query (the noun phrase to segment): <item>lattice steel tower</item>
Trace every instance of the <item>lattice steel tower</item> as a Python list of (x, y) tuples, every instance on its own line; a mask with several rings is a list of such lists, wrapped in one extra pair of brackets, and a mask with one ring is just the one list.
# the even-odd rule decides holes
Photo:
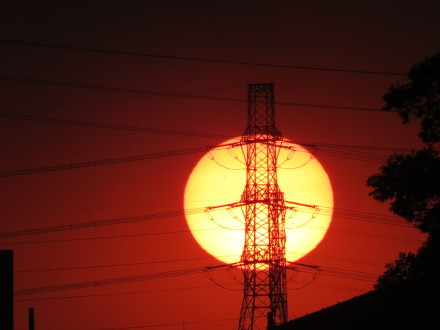
[(284, 197), (277, 184), (277, 142), (283, 139), (275, 125), (274, 100), (274, 93), (273, 84), (250, 84), (248, 94), (248, 124), (240, 143), (246, 146), (246, 185), (241, 198), (245, 216), (245, 241), (241, 260), (244, 278), (244, 293), (239, 324), (239, 330), (249, 330), (264, 329), (287, 321), (286, 263), (285, 246), (286, 241), (285, 226), (285, 212)]

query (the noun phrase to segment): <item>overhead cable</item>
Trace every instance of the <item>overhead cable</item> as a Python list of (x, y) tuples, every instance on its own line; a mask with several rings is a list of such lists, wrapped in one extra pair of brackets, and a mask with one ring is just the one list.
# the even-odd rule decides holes
[[(228, 97), (214, 96), (194, 94), (163, 91), (156, 91), (131, 88), (115, 87), (92, 84), (79, 83), (73, 82), (53, 80), (1, 75), (0, 76), (0, 80), (21, 83), (34, 84), (48, 86), (98, 90), (109, 92), (113, 92), (139, 94), (163, 97), (170, 97), (216, 101), (248, 103), (247, 99)], [(365, 111), (387, 113), (382, 110), (377, 108), (346, 106), (337, 105), (315, 104), (281, 101), (275, 102), (275, 104), (281, 106), (301, 108), (317, 108), (337, 110), (350, 110)]]
[[(91, 221), (55, 226), (51, 226), (19, 230), (0, 233), (0, 238), (8, 238), (33, 235), (90, 228), (121, 224), (133, 223), (186, 215), (187, 214), (200, 214), (206, 212), (206, 207), (184, 210), (175, 210), (134, 216)], [(411, 227), (410, 224), (399, 222), (397, 218), (376, 214), (342, 209), (325, 207), (320, 207), (326, 215), (334, 212), (334, 217), (342, 217), (347, 219), (373, 222), (388, 225), (393, 225)], [(149, 233), (140, 233), (124, 235), (63, 239), (51, 240), (19, 242), (6, 242), (0, 244), (26, 244), (49, 243), (57, 243), (71, 241), (75, 241), (97, 239), (129, 238), (146, 236), (176, 234), (189, 232), (189, 230), (181, 230), (179, 231), (173, 231)], [(380, 235), (381, 234), (364, 233), (360, 232), (343, 230), (330, 227), (328, 231), (332, 232), (381, 238), (411, 241), (417, 241), (413, 239)], [(319, 230), (326, 230), (320, 227), (307, 225), (308, 228)], [(198, 231), (205, 231), (205, 229), (197, 230)]]
[(0, 172), (0, 177), (6, 177), (42, 173), (48, 172), (68, 170), (99, 166), (108, 165), (152, 159), (168, 157), (196, 153), (200, 153), (209, 150), (209, 147), (195, 147), (197, 148), (192, 148), (151, 153), (147, 154), (142, 154), (131, 156), (113, 158), (91, 161), (72, 163), (40, 167), (6, 171)]
[(407, 73), (400, 72), (380, 71), (342, 68), (321, 67), (315, 66), (306, 66), (268, 63), (219, 59), (200, 57), (195, 57), (171, 55), (137, 52), (121, 50), (97, 48), (93, 47), (82, 47), (69, 45), (50, 43), (26, 41), (1, 38), (0, 42), (3, 43), (25, 46), (45, 48), (50, 48), (63, 50), (85, 52), (90, 52), (117, 55), (143, 57), (185, 61), (198, 62), (203, 62), (219, 64), (227, 64), (264, 67), (280, 69), (288, 69), (314, 71), (319, 71), (341, 73), (343, 73), (377, 75), (396, 76), (405, 76)]
[(70, 224), (27, 229), (7, 232), (0, 233), (0, 238), (5, 238), (23, 236), (56, 232), (81, 229), (92, 228), (111, 225), (122, 224), (153, 220), (157, 219), (196, 213), (204, 213), (204, 208), (185, 210), (187, 211), (182, 210), (163, 212), (154, 213), (142, 215), (101, 220), (85, 222)]
[[(18, 296), (38, 294), (62, 291), (70, 290), (91, 288), (110, 285), (131, 283), (143, 281), (161, 279), (203, 273), (207, 271), (216, 271), (225, 269), (232, 266), (224, 264), (222, 265), (211, 267), (200, 267), (185, 269), (166, 271), (162, 272), (136, 275), (126, 276), (97, 280), (79, 282), (33, 288), (14, 290), (14, 296)], [(306, 273), (315, 273), (316, 268), (320, 268), (320, 274), (324, 274), (329, 276), (338, 277), (355, 280), (370, 281), (376, 281), (376, 274), (336, 268), (324, 267), (324, 268), (316, 266), (313, 270), (309, 267), (304, 267), (300, 264), (293, 264), (292, 269), (300, 269)]]
[(215, 134), (195, 132), (175, 130), (162, 129), (152, 128), (148, 128), (136, 126), (132, 126), (111, 124), (74, 120), (62, 119), (58, 118), (38, 116), (21, 114), (12, 113), (0, 112), (0, 118), (20, 120), (32, 121), (66, 125), (79, 126), (101, 128), (129, 131), (160, 134), (179, 135), (200, 137), (219, 138), (229, 138), (225, 135)]
[(145, 274), (129, 276), (98, 280), (80, 282), (42, 287), (37, 288), (23, 289), (14, 291), (14, 296), (28, 295), (68, 290), (77, 289), (81, 289), (108, 285), (130, 283), (149, 280), (167, 278), (201, 273), (205, 271), (205, 268), (196, 267), (188, 269), (174, 270), (156, 273)]
[[(226, 148), (228, 145), (219, 145), (215, 147), (211, 146), (198, 147), (168, 151), (113, 158), (81, 162), (62, 164), (47, 166), (30, 168), (4, 171), (0, 172), (0, 178), (42, 173), (77, 169), (130, 162), (147, 160), (159, 158), (169, 157), (206, 152), (213, 149)], [(303, 146), (313, 148), (315, 154), (320, 154), (325, 156), (376, 163), (384, 163), (390, 156), (379, 153), (375, 153), (358, 150), (354, 150), (350, 146), (348, 150), (344, 150), (343, 144), (341, 147), (326, 146), (325, 144), (314, 143), (316, 144), (302, 144)], [(280, 167), (281, 170), (296, 170), (287, 168)], [(382, 150), (389, 150), (392, 148), (385, 148)], [(358, 149), (364, 149), (360, 145)], [(395, 149), (395, 151), (400, 150), (404, 149)], [(381, 149), (375, 149), (379, 151)]]
[[(92, 294), (74, 295), (66, 296), (42, 297), (23, 298), (19, 299), (14, 299), (14, 302), (18, 302), (43, 301), (50, 301), (64, 299), (71, 299), (94, 298), (100, 298), (104, 297), (125, 295), (140, 294), (147, 294), (160, 292), (164, 292), (185, 290), (204, 289), (217, 287), (214, 283), (209, 285), (197, 286), (183, 287), (162, 289), (148, 290), (143, 290), (127, 291), (112, 293)], [(354, 291), (359, 292), (364, 291), (364, 288), (358, 288), (336, 285), (322, 283), (318, 283), (314, 282), (313, 286), (332, 289)], [(231, 283), (230, 285), (235, 285), (235, 283)], [(288, 290), (292, 290), (289, 287)]]
[[(58, 124), (62, 124), (76, 126), (80, 126), (102, 128), (120, 130), (165, 134), (180, 135), (203, 137), (222, 138), (226, 139), (232, 137), (227, 135), (199, 132), (164, 129), (150, 128), (135, 126), (120, 125), (87, 121), (71, 120), (53, 117), (39, 116), (5, 112), (0, 112), (0, 118), (31, 121)], [(349, 144), (340, 144), (323, 142), (307, 141), (292, 141), (290, 142), (295, 143), (315, 149), (321, 147), (330, 149), (359, 150), (387, 151), (392, 152), (409, 152), (412, 150), (408, 148), (385, 147), (381, 146), (353, 145)], [(228, 152), (232, 151), (228, 148)]]

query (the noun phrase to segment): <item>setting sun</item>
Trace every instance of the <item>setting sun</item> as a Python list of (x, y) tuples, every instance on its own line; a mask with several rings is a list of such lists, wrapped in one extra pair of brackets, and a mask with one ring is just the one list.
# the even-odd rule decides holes
[[(202, 157), (194, 168), (186, 184), (184, 199), (184, 205), (188, 225), (195, 239), (205, 251), (225, 263), (239, 262), (244, 244), (244, 218), (240, 207), (226, 207), (215, 209), (216, 206), (229, 205), (238, 202), (245, 187), (246, 175), (246, 168), (244, 160), (245, 147), (234, 146), (234, 142), (239, 142), (240, 137), (223, 142), (219, 147), (208, 152)], [(329, 178), (323, 167), (315, 157), (304, 148), (285, 139), (282, 143), (283, 148), (278, 148), (278, 184), (284, 195), (287, 208), (285, 222), (287, 239), (286, 244), (286, 260), (292, 262), (298, 260), (316, 247), (325, 235), (331, 221), (333, 205), (333, 194)], [(195, 209), (202, 209), (202, 212), (194, 212)]]

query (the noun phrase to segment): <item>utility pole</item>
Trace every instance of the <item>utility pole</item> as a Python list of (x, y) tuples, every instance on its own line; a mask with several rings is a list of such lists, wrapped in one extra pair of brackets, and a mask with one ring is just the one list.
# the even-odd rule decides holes
[(285, 212), (284, 197), (278, 186), (277, 177), (277, 142), (281, 141), (282, 137), (275, 125), (274, 96), (274, 89), (273, 84), (250, 84), (248, 92), (248, 124), (241, 141), (242, 145), (246, 146), (246, 185), (240, 201), (244, 210), (245, 218), (245, 241), (241, 261), (244, 279), (244, 293), (239, 324), (239, 330), (250, 330), (265, 329), (287, 321), (286, 255), (285, 250), (286, 239), (285, 226)]
[(30, 307), (28, 311), (29, 317), (29, 330), (34, 330), (35, 320), (35, 310), (32, 306), (31, 309)]

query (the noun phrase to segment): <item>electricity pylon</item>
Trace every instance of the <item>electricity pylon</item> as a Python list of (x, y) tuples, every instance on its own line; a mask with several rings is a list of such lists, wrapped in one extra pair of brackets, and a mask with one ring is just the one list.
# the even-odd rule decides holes
[(239, 324), (239, 330), (248, 330), (265, 329), (287, 321), (286, 261), (285, 246), (286, 241), (285, 224), (285, 212), (284, 197), (277, 184), (277, 142), (283, 139), (275, 125), (274, 100), (274, 91), (273, 84), (250, 84), (248, 94), (248, 124), (240, 143), (246, 146), (246, 185), (240, 203), (244, 209), (245, 219), (245, 241), (241, 261), (244, 279), (244, 293)]
[[(244, 215), (245, 233), (244, 245), (240, 261), (225, 266), (232, 267), (241, 267), (244, 279), (244, 292), (238, 330), (264, 330), (287, 321), (287, 288), (286, 273), (288, 269), (296, 269), (290, 262), (287, 266), (286, 255), (286, 235), (285, 222), (286, 210), (295, 210), (295, 206), (300, 206), (318, 211), (317, 205), (312, 205), (284, 200), (284, 195), (280, 190), (277, 179), (277, 159), (281, 147), (291, 150), (291, 147), (283, 145), (283, 139), (275, 124), (274, 97), (274, 89), (273, 84), (250, 84), (248, 94), (248, 122), (247, 127), (240, 141), (229, 144), (229, 147), (243, 147), (246, 167), (246, 183), (244, 191), (239, 202), (208, 207), (206, 211), (241, 207)], [(318, 266), (302, 264), (300, 265), (320, 271)], [(223, 266), (215, 266), (206, 269), (218, 268)]]

